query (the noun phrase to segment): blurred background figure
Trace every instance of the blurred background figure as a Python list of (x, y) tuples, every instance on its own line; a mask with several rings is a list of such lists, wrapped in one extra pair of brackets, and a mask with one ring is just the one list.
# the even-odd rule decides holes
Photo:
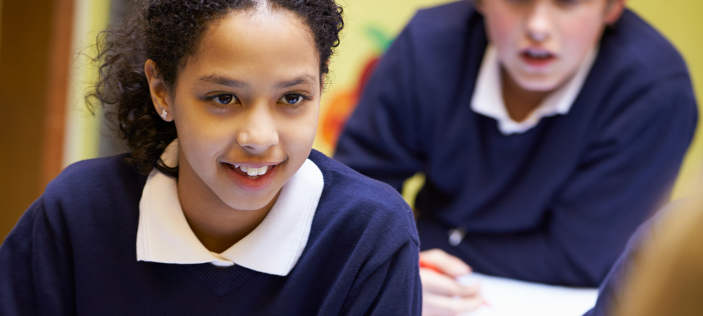
[(468, 310), (475, 299), (450, 285), (456, 269), (445, 269), (451, 260), (431, 257), (429, 249), (440, 249), (468, 264), (476, 272), (520, 280), (566, 286), (595, 287), (601, 283), (634, 229), (669, 198), (670, 189), (694, 133), (698, 111), (686, 63), (663, 36), (629, 9), (623, 11), (626, 0), (565, 1), (551, 0), (460, 1), (419, 11), (382, 58), (359, 104), (340, 137), (335, 158), (363, 174), (385, 182), (401, 190), (403, 182), (418, 172), (427, 172), (426, 181), (416, 200), (417, 223), (421, 241), (421, 275), (423, 283), (423, 310), (429, 314), (449, 314)]
[(703, 249), (701, 245), (703, 238), (703, 199), (698, 199), (672, 209), (659, 223), (653, 223), (657, 226), (647, 238), (638, 253), (632, 256), (632, 266), (620, 295), (619, 304), (613, 306), (616, 311), (611, 315), (626, 316), (643, 316), (666, 315), (688, 316), (703, 315)]

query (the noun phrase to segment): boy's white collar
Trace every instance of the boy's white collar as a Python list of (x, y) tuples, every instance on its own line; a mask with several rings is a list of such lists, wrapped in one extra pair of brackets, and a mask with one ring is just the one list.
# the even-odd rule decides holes
[(489, 44), (484, 55), (472, 98), (471, 107), (474, 112), (496, 119), (501, 133), (506, 135), (523, 133), (536, 126), (542, 118), (559, 114), (567, 114), (578, 95), (597, 56), (598, 47), (590, 51), (582, 64), (572, 79), (550, 95), (521, 122), (514, 121), (508, 114), (502, 95), (501, 73), (496, 48)]
[[(216, 254), (209, 251), (202, 245), (191, 229), (185, 217), (179, 202), (176, 180), (165, 175), (154, 169), (148, 177), (140, 202), (140, 213), (137, 237), (137, 261), (143, 261), (176, 264), (188, 264), (211, 263), (218, 266), (230, 266), (236, 264), (264, 273), (282, 276), (287, 275), (297, 262), (306, 245), (315, 213), (324, 184), (323, 176), (319, 168), (311, 160), (306, 160), (299, 170), (293, 175), (283, 187), (276, 202), (262, 223), (248, 235), (221, 254)], [(176, 139), (164, 152), (162, 159), (168, 166), (177, 164), (178, 143)]]

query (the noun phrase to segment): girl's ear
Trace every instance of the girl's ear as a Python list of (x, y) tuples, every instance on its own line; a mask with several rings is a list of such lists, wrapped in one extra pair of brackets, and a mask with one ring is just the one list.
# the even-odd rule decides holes
[(169, 122), (173, 120), (173, 111), (172, 102), (168, 88), (161, 78), (160, 80), (156, 67), (156, 63), (150, 59), (145, 62), (144, 69), (145, 74), (148, 81), (152, 102), (157, 112), (165, 121)]
[(617, 22), (621, 16), (625, 8), (626, 4), (626, 0), (612, 0), (608, 5), (605, 17), (605, 21), (606, 25), (611, 25)]

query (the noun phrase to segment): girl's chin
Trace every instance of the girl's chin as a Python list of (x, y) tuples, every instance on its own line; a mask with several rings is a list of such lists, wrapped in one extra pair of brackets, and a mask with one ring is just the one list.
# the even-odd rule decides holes
[[(255, 211), (260, 210), (266, 207), (274, 199), (276, 195), (275, 194), (271, 196), (251, 197), (246, 197), (242, 198), (230, 197), (226, 204), (231, 208), (236, 210), (243, 211)], [(243, 204), (243, 200), (248, 200)]]

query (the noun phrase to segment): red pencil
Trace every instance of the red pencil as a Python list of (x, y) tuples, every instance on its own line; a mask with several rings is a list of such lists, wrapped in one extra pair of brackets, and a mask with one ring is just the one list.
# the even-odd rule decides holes
[(445, 273), (432, 263), (425, 261), (421, 258), (420, 258), (419, 262), (419, 266), (422, 268), (427, 268), (432, 270), (441, 274), (445, 274)]

